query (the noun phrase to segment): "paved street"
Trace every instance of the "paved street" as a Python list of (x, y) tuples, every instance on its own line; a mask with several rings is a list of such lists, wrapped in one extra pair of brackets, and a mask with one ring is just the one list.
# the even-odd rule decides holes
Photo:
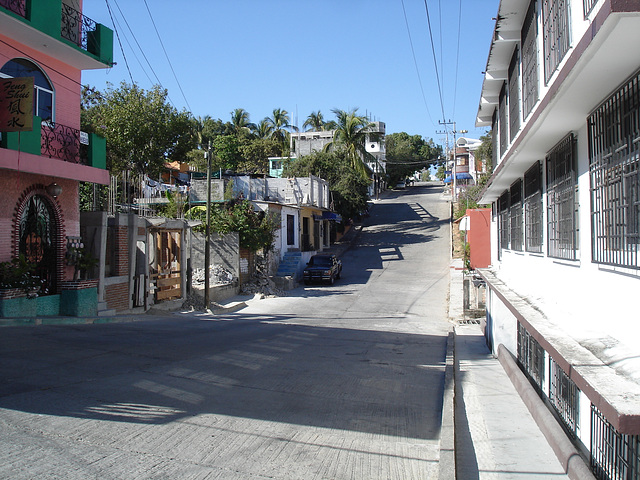
[(129, 479), (420, 479), (437, 478), (446, 343), (449, 325), (446, 320), (449, 267), (449, 205), (441, 196), (441, 187), (416, 186), (377, 201), (357, 243), (343, 255), (343, 277), (333, 286), (302, 286), (284, 297), (252, 301), (240, 312), (218, 316), (182, 314), (121, 324), (23, 327), (0, 329), (0, 478)]

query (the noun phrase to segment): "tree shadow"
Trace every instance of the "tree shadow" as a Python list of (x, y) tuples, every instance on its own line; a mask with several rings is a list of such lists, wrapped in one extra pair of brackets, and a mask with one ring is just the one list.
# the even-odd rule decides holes
[(446, 337), (378, 331), (296, 325), (291, 315), (256, 315), (248, 318), (230, 317), (222, 319), (188, 317), (122, 324), (2, 329), (5, 337), (0, 354), (0, 408), (45, 415), (146, 424), (164, 424), (204, 414), (222, 415), (301, 425), (418, 439), (438, 439), (441, 417)]

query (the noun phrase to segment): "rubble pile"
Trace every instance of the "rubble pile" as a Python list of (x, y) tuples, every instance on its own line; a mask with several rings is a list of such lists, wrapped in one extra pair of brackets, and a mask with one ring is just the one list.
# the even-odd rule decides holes
[[(234, 279), (233, 273), (230, 272), (220, 265), (211, 265), (209, 268), (209, 279), (210, 285), (225, 284), (232, 283)], [(205, 281), (205, 274), (203, 268), (197, 268), (193, 270), (192, 279), (192, 285), (204, 285)]]
[(268, 273), (267, 262), (265, 258), (257, 255), (256, 260), (256, 267), (250, 281), (241, 286), (241, 294), (249, 294), (253, 295), (258, 294), (263, 298), (270, 296), (285, 296), (285, 292), (276, 286), (274, 282), (269, 278)]

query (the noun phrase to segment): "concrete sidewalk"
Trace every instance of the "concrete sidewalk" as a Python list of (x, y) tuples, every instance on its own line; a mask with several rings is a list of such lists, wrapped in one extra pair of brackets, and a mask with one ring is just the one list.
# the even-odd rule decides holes
[[(588, 478), (583, 476), (567, 475), (566, 471), (573, 470), (576, 462), (581, 475), (588, 471), (584, 462), (572, 453), (566, 456), (558, 452), (558, 443), (565, 449), (571, 448), (569, 440), (557, 424), (558, 429), (548, 428), (543, 432), (538, 425), (541, 418), (547, 421), (551, 414), (546, 406), (538, 396), (526, 391), (527, 387), (533, 390), (519, 370), (513, 358), (505, 349), (500, 360), (488, 348), (480, 325), (465, 321), (462, 300), (462, 261), (454, 260), (451, 265), (450, 302), (449, 316), (454, 325), (454, 380), (456, 476), (459, 480), (488, 479), (509, 479)], [(527, 396), (527, 405), (521, 396)], [(567, 467), (573, 461), (572, 468)]]

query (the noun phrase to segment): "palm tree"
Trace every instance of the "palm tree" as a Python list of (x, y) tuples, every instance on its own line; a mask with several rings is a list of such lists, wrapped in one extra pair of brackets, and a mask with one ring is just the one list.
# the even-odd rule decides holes
[(250, 121), (249, 113), (245, 109), (241, 108), (236, 108), (231, 114), (231, 122), (236, 136), (240, 136), (248, 133), (256, 127)]
[(279, 143), (281, 144), (282, 152), (284, 154), (289, 141), (289, 135), (287, 129), (291, 128), (289, 115), (287, 111), (279, 108), (273, 110), (273, 116), (265, 119), (272, 128), (271, 137)]
[(336, 126), (332, 141), (324, 147), (328, 151), (338, 146), (343, 148), (347, 159), (355, 170), (360, 172), (363, 176), (367, 176), (367, 171), (365, 165), (365, 161), (372, 162), (376, 162), (375, 157), (366, 151), (365, 145), (368, 138), (375, 136), (370, 131), (374, 124), (370, 122), (366, 117), (357, 115), (357, 108), (348, 112), (340, 109), (333, 109), (332, 111), (336, 116)]
[(323, 131), (325, 128), (325, 124), (322, 113), (319, 111), (313, 112), (308, 116), (303, 125), (303, 127), (311, 127), (307, 131), (311, 130), (312, 131)]
[(271, 124), (268, 119), (269, 118), (264, 118), (255, 126), (254, 133), (257, 137), (263, 139), (270, 138), (273, 132), (273, 128)]

